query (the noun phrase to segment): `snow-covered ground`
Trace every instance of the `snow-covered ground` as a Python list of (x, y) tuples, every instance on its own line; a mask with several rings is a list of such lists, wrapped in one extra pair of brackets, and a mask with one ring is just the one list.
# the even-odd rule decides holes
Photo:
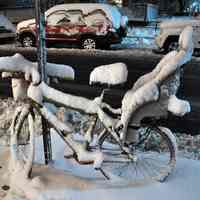
[[(92, 165), (79, 165), (74, 159), (64, 159), (64, 152), (68, 151), (65, 144), (57, 134), (52, 133), (53, 162), (49, 167), (43, 166), (44, 161), (42, 137), (37, 137), (36, 148), (36, 157), (35, 162), (42, 164), (34, 167), (33, 174), (42, 176), (50, 182), (49, 190), (42, 191), (40, 200), (80, 200), (101, 199), (110, 200), (132, 199), (139, 200), (166, 200), (170, 199), (175, 200), (199, 200), (200, 193), (199, 189), (200, 173), (200, 135), (193, 136), (182, 134), (176, 134), (179, 145), (179, 156), (176, 169), (172, 175), (163, 183), (153, 182), (145, 182), (138, 184), (131, 184), (124, 182), (112, 181), (106, 181), (99, 172), (93, 169)], [(5, 181), (4, 176), (8, 169), (7, 164), (8, 166), (9, 155), (8, 151), (4, 151), (9, 148), (5, 146), (5, 141), (0, 146), (0, 172), (0, 200), (8, 193), (10, 194), (4, 199), (13, 200), (23, 200), (10, 193), (9, 191), (4, 191), (1, 187), (9, 184), (7, 178)], [(13, 111), (14, 105), (10, 98), (9, 100), (4, 99), (1, 103), (0, 111), (1, 129), (1, 136), (0, 140), (8, 141), (8, 132), (6, 133), (6, 129), (9, 125), (8, 119), (13, 116), (11, 114)], [(76, 112), (72, 112), (66, 116), (70, 118), (71, 122), (77, 125), (80, 124), (81, 115)], [(62, 110), (60, 114), (64, 114)]]
[[(37, 200), (94, 200), (119, 200), (123, 199), (126, 200), (130, 199), (135, 200), (166, 200), (170, 199), (175, 200), (199, 200), (200, 193), (199, 189), (200, 173), (200, 162), (183, 158), (178, 158), (176, 170), (174, 172), (164, 183), (154, 182), (154, 181), (137, 184), (127, 184), (126, 182), (110, 181), (104, 180), (101, 175), (93, 170), (92, 166), (89, 165), (81, 166), (73, 160), (67, 160), (63, 157), (66, 146), (57, 134), (52, 133), (52, 145), (54, 162), (49, 167), (45, 167), (44, 165), (35, 166), (33, 169), (33, 174), (45, 177), (51, 184), (51, 189), (41, 192), (40, 198)], [(36, 163), (44, 163), (42, 154), (43, 150), (42, 137), (37, 138), (36, 155)], [(4, 186), (4, 182), (2, 178), (2, 171), (6, 171), (2, 162), (7, 162), (5, 155), (5, 151), (3, 155), (1, 150), (0, 152), (0, 165), (3, 166), (0, 170), (0, 186)], [(15, 200), (26, 200), (11, 193), (4, 199)], [(0, 188), (0, 197), (6, 195), (6, 192)]]
[[(200, 175), (200, 162), (198, 161), (191, 160), (180, 158), (178, 160), (176, 169), (172, 176), (164, 183), (153, 182), (145, 183), (138, 185), (126, 185), (126, 183), (112, 182), (107, 181), (99, 179), (99, 174), (94, 172), (92, 166), (79, 166), (76, 162), (67, 160), (63, 158), (63, 153), (65, 149), (65, 145), (57, 135), (53, 134), (54, 144), (53, 142), (54, 161), (53, 166), (57, 168), (65, 170), (69, 173), (82, 178), (93, 179), (95, 175), (97, 179), (92, 180), (94, 188), (90, 189), (82, 190), (73, 189), (73, 188), (64, 189), (60, 191), (55, 191), (55, 193), (52, 191), (43, 195), (51, 197), (55, 196), (59, 196), (59, 200), (62, 199), (84, 199), (93, 199), (100, 200), (104, 199), (115, 200), (127, 199), (138, 200), (161, 200), (159, 199), (166, 200), (170, 199), (175, 200), (198, 200), (200, 195), (199, 187)], [(41, 149), (39, 148), (43, 145), (38, 143), (38, 150), (40, 149), (39, 154), (41, 154)], [(42, 161), (37, 153), (37, 162)]]

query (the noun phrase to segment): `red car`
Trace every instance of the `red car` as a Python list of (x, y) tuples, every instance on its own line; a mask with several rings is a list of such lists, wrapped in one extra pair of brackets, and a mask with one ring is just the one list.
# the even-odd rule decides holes
[[(74, 4), (64, 4), (55, 6), (46, 11), (45, 15), (46, 19), (46, 37), (47, 43), (60, 43), (65, 44), (74, 43), (78, 44), (81, 48), (88, 49), (103, 48), (107, 48), (112, 44), (121, 43), (122, 38), (126, 36), (127, 24), (128, 21), (126, 16), (122, 16), (116, 7), (106, 4), (86, 3), (78, 4), (80, 3)], [(31, 19), (19, 23), (17, 26), (17, 33), (18, 39), (22, 45), (25, 47), (36, 46), (36, 38), (35, 19)]]

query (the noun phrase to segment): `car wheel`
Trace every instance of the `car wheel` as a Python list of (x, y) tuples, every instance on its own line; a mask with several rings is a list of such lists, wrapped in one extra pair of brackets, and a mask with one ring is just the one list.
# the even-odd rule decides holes
[(177, 50), (179, 46), (178, 41), (171, 41), (168, 45), (167, 50), (168, 52), (172, 51)]
[(96, 49), (97, 48), (97, 44), (95, 40), (96, 39), (90, 38), (84, 38), (82, 41), (82, 48), (85, 49)]
[(25, 47), (33, 47), (35, 44), (35, 38), (31, 35), (24, 35), (21, 40), (22, 46)]
[(110, 44), (103, 44), (101, 48), (106, 50), (110, 50), (111, 46)]

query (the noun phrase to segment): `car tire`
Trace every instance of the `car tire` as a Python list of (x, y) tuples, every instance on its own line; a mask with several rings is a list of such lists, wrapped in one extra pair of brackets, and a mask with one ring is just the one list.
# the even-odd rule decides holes
[(107, 44), (103, 44), (101, 48), (101, 49), (110, 50), (111, 46), (110, 44), (106, 43)]
[(81, 47), (84, 49), (96, 49), (97, 47), (97, 43), (95, 39), (91, 37), (86, 37), (82, 39), (81, 43)]
[(35, 46), (35, 37), (33, 35), (29, 34), (24, 34), (21, 38), (21, 43), (23, 47), (31, 47)]
[(169, 41), (166, 46), (165, 49), (166, 52), (170, 52), (178, 49), (179, 46), (178, 41), (179, 40), (171, 40), (173, 41)]

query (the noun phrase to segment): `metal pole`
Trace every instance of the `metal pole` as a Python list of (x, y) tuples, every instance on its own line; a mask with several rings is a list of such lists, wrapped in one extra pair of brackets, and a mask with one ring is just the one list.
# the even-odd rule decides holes
[[(37, 39), (37, 47), (38, 69), (40, 73), (41, 77), (41, 81), (47, 82), (47, 76), (45, 67), (46, 65), (47, 58), (45, 38), (46, 38), (45, 27), (45, 0), (35, 0), (35, 11), (36, 19)], [(51, 141), (51, 137), (49, 128), (48, 124), (44, 118), (42, 116), (42, 124), (43, 136), (44, 154), (45, 160), (45, 164), (48, 164), (51, 160), (52, 162), (52, 154)]]
[(38, 68), (41, 75), (41, 80), (45, 82), (47, 81), (47, 77), (45, 68), (46, 64), (47, 57), (46, 52), (46, 44), (45, 40), (46, 36), (45, 29), (45, 7), (44, 0), (35, 0), (36, 19), (37, 33), (37, 37), (38, 61)]

